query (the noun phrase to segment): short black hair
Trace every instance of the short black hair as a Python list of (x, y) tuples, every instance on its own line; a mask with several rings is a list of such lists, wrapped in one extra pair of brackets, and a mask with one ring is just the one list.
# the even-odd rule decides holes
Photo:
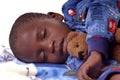
[(41, 20), (49, 17), (45, 14), (43, 13), (35, 13), (31, 12), (29, 13), (25, 13), (18, 17), (15, 21), (11, 29), (9, 36), (9, 44), (11, 49), (14, 55), (14, 53), (17, 53), (17, 47), (19, 46), (16, 46), (17, 40), (20, 34), (21, 34), (20, 31), (21, 30), (23, 29), (23, 26), (21, 25), (25, 24), (33, 22), (33, 21), (38, 19)]

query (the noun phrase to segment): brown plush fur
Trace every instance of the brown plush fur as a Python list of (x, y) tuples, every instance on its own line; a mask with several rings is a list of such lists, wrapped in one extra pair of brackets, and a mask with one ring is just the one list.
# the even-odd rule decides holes
[[(67, 49), (69, 54), (72, 56), (78, 57), (78, 58), (82, 59), (86, 59), (88, 55), (87, 54), (88, 49), (86, 41), (86, 34), (82, 33), (74, 32), (70, 32), (68, 35), (67, 39), (68, 43)], [(116, 30), (115, 34), (115, 38), (111, 44), (110, 49), (110, 53), (111, 53), (110, 57), (116, 60), (120, 63), (120, 28)]]
[(81, 34), (77, 32), (70, 32), (68, 35), (67, 39), (68, 43), (67, 49), (70, 55), (73, 56), (80, 57), (78, 58), (83, 59), (87, 58), (87, 45), (85, 41), (87, 40), (85, 40), (86, 38), (86, 34)]

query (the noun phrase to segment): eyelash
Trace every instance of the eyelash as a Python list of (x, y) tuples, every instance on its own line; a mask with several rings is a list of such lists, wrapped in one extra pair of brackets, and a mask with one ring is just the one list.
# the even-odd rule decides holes
[(42, 36), (42, 39), (45, 39), (46, 37), (46, 29), (44, 29), (44, 32)]
[(41, 30), (43, 31), (38, 31), (37, 36), (37, 40), (39, 41), (40, 40), (44, 40), (46, 38), (47, 34), (47, 33), (46, 29)]
[(40, 51), (42, 50), (38, 51), (37, 53), (40, 57), (43, 62), (47, 60), (46, 59), (45, 51), (44, 50)]
[(44, 40), (46, 38), (47, 34), (46, 29), (43, 29), (40, 34), (40, 36), (39, 34), (40, 40)]
[(41, 51), (43, 52), (43, 61), (46, 61), (46, 56), (45, 51)]

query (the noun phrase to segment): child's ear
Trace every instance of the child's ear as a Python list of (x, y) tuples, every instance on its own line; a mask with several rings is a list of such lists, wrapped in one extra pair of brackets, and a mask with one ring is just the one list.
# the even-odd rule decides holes
[(64, 18), (61, 14), (53, 12), (48, 12), (47, 15), (49, 18), (53, 18), (57, 20), (62, 21)]

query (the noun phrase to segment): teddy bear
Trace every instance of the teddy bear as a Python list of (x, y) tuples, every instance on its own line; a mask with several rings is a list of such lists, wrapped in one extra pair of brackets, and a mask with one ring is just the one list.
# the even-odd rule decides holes
[[(88, 48), (86, 41), (86, 35), (88, 35), (84, 33), (80, 33), (73, 31), (72, 31), (68, 34), (67, 38), (68, 46), (67, 44), (67, 49), (68, 53), (72, 56), (74, 56), (78, 58), (83, 60), (87, 59), (88, 55), (87, 56)], [(120, 62), (120, 35), (119, 37), (120, 33), (120, 28), (117, 28), (115, 34), (114, 40), (110, 43), (110, 47), (109, 51), (110, 53), (109, 57), (112, 59), (115, 59), (119, 64)]]

